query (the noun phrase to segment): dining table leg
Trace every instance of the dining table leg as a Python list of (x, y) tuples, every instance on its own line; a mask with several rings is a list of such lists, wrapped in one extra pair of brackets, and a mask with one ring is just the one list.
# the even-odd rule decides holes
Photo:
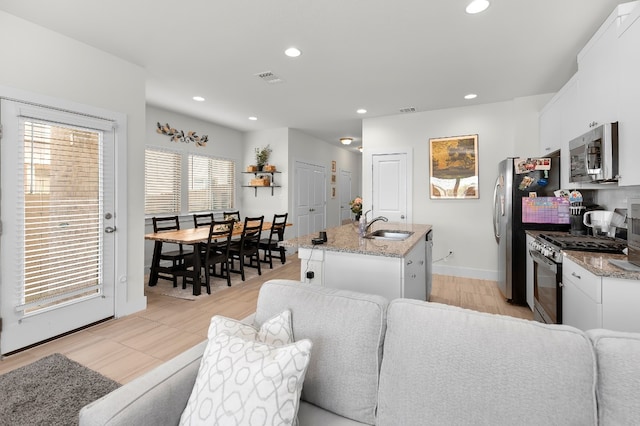
[(201, 263), (199, 249), (199, 244), (194, 244), (193, 257), (194, 255), (193, 262), (194, 271), (193, 280), (193, 296), (197, 296), (201, 294), (201, 278), (200, 274), (201, 268)]
[(148, 285), (151, 286), (156, 286), (158, 279), (158, 270), (160, 262), (160, 256), (162, 248), (162, 241), (155, 241), (153, 254)]

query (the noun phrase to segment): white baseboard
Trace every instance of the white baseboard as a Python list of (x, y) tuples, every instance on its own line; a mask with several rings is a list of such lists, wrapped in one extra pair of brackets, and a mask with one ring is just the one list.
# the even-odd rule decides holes
[(498, 279), (498, 273), (497, 271), (469, 268), (439, 264), (434, 264), (433, 266), (432, 273), (435, 274), (453, 276), (486, 280), (497, 281)]

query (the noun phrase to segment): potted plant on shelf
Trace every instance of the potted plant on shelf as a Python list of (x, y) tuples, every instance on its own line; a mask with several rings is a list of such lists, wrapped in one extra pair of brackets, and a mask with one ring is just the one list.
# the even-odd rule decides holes
[(268, 144), (267, 146), (260, 148), (256, 148), (255, 152), (258, 171), (262, 171), (265, 164), (267, 163), (272, 150)]

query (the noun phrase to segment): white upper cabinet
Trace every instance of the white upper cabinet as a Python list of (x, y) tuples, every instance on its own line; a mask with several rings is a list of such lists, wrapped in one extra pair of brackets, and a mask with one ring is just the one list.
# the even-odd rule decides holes
[(625, 19), (620, 27), (620, 35), (618, 39), (619, 51), (619, 89), (619, 168), (620, 174), (619, 185), (640, 185), (640, 169), (638, 161), (640, 157), (640, 19), (640, 7), (638, 7)]
[(562, 126), (562, 118), (560, 92), (555, 96), (554, 96), (541, 112), (539, 118), (539, 132), (540, 154), (544, 156), (561, 148)]
[[(568, 143), (574, 133), (581, 123), (581, 118), (577, 111), (578, 109), (577, 75), (574, 75), (563, 87), (549, 102), (540, 113), (539, 121), (540, 155), (543, 156), (560, 149), (561, 153), (569, 153)], [(569, 155), (561, 155), (561, 187), (565, 188), (569, 188)]]
[(545, 155), (558, 149), (561, 149), (561, 183), (562, 187), (595, 188), (604, 188), (597, 184), (568, 184), (569, 162), (569, 141), (587, 132), (596, 126), (617, 121), (619, 125), (619, 170), (620, 178), (618, 184), (623, 186), (640, 185), (640, 168), (637, 163), (640, 156), (640, 55), (640, 0), (621, 4), (617, 7), (578, 55), (578, 71), (551, 100), (540, 113), (540, 154)]
[(578, 55), (578, 89), (579, 101), (582, 124), (581, 132), (571, 137), (576, 137), (599, 125), (617, 121), (618, 117), (618, 48), (617, 44), (619, 20), (618, 7), (609, 17)]

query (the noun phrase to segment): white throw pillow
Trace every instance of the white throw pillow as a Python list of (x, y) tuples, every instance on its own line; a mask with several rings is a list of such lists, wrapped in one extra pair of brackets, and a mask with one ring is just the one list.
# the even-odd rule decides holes
[(180, 421), (180, 425), (287, 425), (295, 424), (302, 387), (309, 360), (312, 345), (308, 338), (283, 347), (247, 340), (224, 331), (210, 339), (204, 353), (193, 390)]
[(208, 330), (208, 338), (210, 339), (225, 331), (230, 334), (250, 340), (275, 345), (283, 345), (293, 343), (294, 340), (291, 322), (291, 310), (286, 310), (281, 313), (264, 322), (259, 330), (252, 326), (233, 319), (221, 316), (214, 316), (211, 320), (210, 326)]

